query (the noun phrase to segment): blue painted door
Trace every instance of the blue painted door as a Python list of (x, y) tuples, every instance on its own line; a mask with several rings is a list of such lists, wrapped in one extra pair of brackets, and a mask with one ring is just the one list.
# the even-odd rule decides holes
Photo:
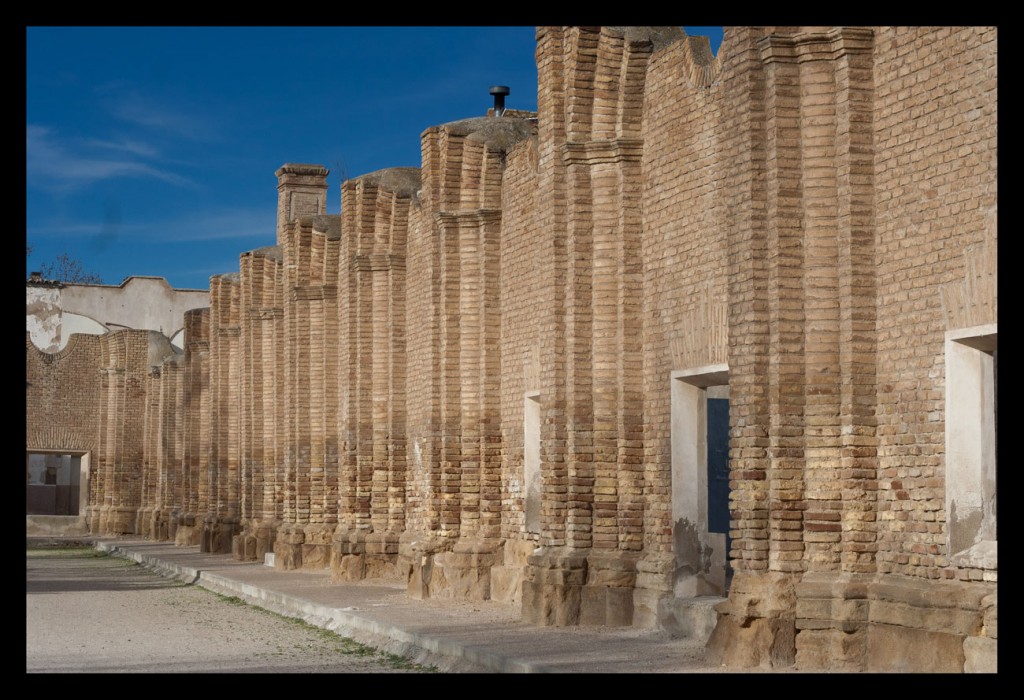
[[(729, 503), (729, 399), (707, 398), (707, 459), (708, 509), (708, 532), (726, 533), (726, 557), (731, 548)], [(731, 569), (727, 560), (726, 577), (727, 583), (730, 578)]]

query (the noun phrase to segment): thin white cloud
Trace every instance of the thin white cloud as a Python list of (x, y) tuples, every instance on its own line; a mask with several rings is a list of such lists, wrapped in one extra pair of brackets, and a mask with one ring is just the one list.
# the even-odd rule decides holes
[(45, 126), (29, 124), (26, 130), (27, 182), (42, 189), (61, 191), (89, 185), (96, 182), (118, 177), (153, 178), (180, 186), (195, 186), (191, 180), (141, 161), (127, 158), (105, 158), (92, 156), (82, 152), (83, 148), (76, 143), (62, 140), (53, 129)]
[(114, 117), (131, 124), (170, 133), (182, 137), (202, 140), (212, 137), (212, 126), (207, 120), (188, 114), (168, 105), (159, 103), (154, 99), (133, 93), (115, 99), (109, 103), (109, 110)]
[[(250, 238), (258, 242), (254, 247), (274, 244), (275, 234), (276, 210), (270, 209), (251, 209), (221, 210), (193, 213), (184, 218), (118, 224), (118, 235), (131, 235), (136, 240), (158, 240), (165, 243), (187, 243), (228, 239)], [(54, 222), (33, 225), (30, 232), (32, 237), (56, 238), (97, 236), (106, 232), (107, 224), (100, 222), (90, 223)]]
[(104, 149), (127, 152), (143, 157), (156, 157), (160, 154), (157, 149), (147, 144), (135, 141), (126, 140), (119, 142), (106, 141), (97, 139), (91, 139), (85, 142), (87, 145)]
[(237, 210), (212, 211), (191, 216), (186, 219), (162, 223), (159, 227), (163, 239), (169, 241), (185, 242), (241, 238), (268, 239), (262, 245), (270, 245), (274, 244), (276, 215), (275, 209), (241, 209)]

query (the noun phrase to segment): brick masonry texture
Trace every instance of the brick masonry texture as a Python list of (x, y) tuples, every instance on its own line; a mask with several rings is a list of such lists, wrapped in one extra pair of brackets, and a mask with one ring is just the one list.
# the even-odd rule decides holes
[[(209, 309), (187, 312), (185, 351), (177, 354), (151, 331), (76, 337), (52, 356), (27, 345), (27, 451), (65, 450), (92, 455), (87, 524), (96, 533), (132, 532), (259, 561), (273, 552), (277, 568), (330, 569), (335, 580), (397, 576), (412, 597), (497, 598), (521, 605), (523, 619), (537, 625), (659, 625), (677, 595), (679, 541), (672, 498), (693, 484), (674, 484), (672, 373), (726, 367), (729, 402), (729, 587), (707, 650), (726, 665), (854, 670), (983, 671), (996, 663), (996, 564), (953, 562), (946, 509), (946, 332), (996, 324), (997, 195), (996, 32), (994, 28), (729, 27), (718, 56), (677, 28), (538, 27), (538, 113), (509, 111), (430, 127), (420, 135), (422, 167), (384, 169), (341, 184), (341, 216), (326, 216), (327, 169), (290, 163), (279, 168), (275, 245), (241, 254), (238, 271), (211, 277)], [(539, 436), (540, 484), (528, 472), (526, 442)], [(530, 432), (525, 405), (535, 399), (541, 422)], [(526, 516), (535, 485), (538, 516)]]

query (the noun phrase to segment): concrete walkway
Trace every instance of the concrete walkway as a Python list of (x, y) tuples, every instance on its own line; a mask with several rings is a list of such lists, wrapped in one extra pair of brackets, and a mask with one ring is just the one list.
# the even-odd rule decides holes
[(542, 628), (521, 623), (517, 606), (490, 601), (412, 600), (406, 594), (404, 585), (391, 579), (332, 584), (327, 571), (278, 571), (262, 564), (237, 562), (229, 555), (203, 554), (196, 548), (136, 539), (88, 538), (89, 543), (116, 556), (132, 559), (167, 577), (186, 581), (289, 617), (295, 617), (363, 643), (450, 672), (663, 673), (736, 672), (732, 669), (712, 667), (705, 663), (703, 645), (686, 639), (671, 639), (665, 633), (631, 628)]

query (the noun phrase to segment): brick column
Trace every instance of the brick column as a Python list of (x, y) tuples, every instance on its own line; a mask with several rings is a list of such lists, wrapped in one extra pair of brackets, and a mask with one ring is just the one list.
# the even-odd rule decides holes
[[(530, 558), (523, 590), (523, 617), (534, 624), (632, 624), (636, 562), (643, 545), (643, 460), (641, 219), (641, 126), (646, 66), (655, 47), (674, 40), (673, 32), (642, 28), (570, 28), (539, 31), (538, 63), (541, 74), (541, 97), (557, 114), (540, 107), (541, 164), (554, 170), (550, 206), (556, 223), (552, 235), (564, 242), (565, 266), (555, 265), (555, 316), (560, 318), (566, 347), (542, 353), (542, 392), (552, 386), (551, 421), (563, 429), (542, 428), (543, 518), (542, 548)], [(554, 183), (564, 183), (564, 195)], [(542, 399), (542, 413), (549, 410)]]
[(394, 167), (347, 181), (342, 185), (342, 237), (339, 264), (339, 323), (340, 333), (339, 379), (343, 398), (339, 432), (347, 438), (342, 450), (339, 480), (340, 510), (331, 559), (332, 575), (336, 580), (357, 580), (369, 576), (396, 575), (400, 535), (405, 527), (407, 464), (406, 437), (406, 249), (410, 211), (420, 186), (419, 169)]

